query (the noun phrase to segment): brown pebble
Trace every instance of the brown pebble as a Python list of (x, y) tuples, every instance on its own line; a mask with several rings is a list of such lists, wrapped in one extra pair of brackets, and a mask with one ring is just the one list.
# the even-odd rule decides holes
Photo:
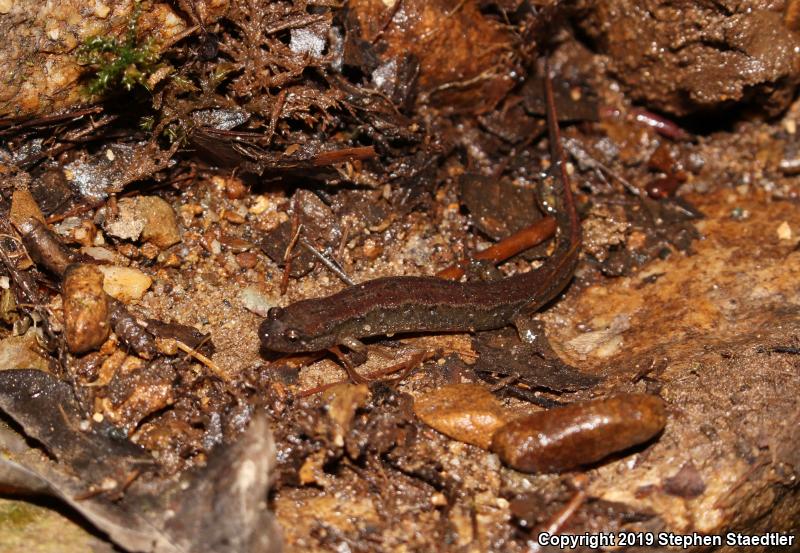
[(367, 240), (362, 248), (362, 254), (364, 258), (371, 261), (377, 259), (383, 252), (383, 247), (372, 240)]
[(153, 196), (138, 196), (136, 200), (136, 207), (138, 214), (146, 220), (141, 232), (141, 239), (151, 243), (162, 250), (181, 241), (181, 235), (177, 223), (175, 213), (169, 203), (159, 197)]
[(92, 265), (72, 265), (67, 268), (62, 287), (65, 324), (65, 337), (69, 351), (74, 354), (84, 353), (99, 348), (108, 338), (110, 331), (108, 296), (103, 288), (104, 275), (98, 268)]
[(677, 473), (663, 481), (663, 491), (670, 495), (691, 499), (698, 497), (704, 493), (706, 486), (701, 474), (691, 461), (683, 465)]
[(155, 259), (160, 253), (160, 249), (155, 245), (149, 242), (143, 244), (140, 250), (141, 255), (145, 258), (149, 260)]
[(82, 220), (78, 226), (72, 230), (72, 239), (83, 246), (88, 247), (93, 246), (95, 238), (97, 234), (97, 229), (91, 220)]
[(493, 434), (507, 423), (510, 418), (500, 401), (485, 387), (477, 384), (455, 384), (442, 387), (417, 399), (414, 404), (414, 412), (424, 423), (453, 439), (487, 449), (491, 443)]
[(140, 251), (136, 246), (130, 243), (122, 243), (117, 245), (117, 252), (121, 255), (125, 257), (130, 259), (135, 258), (139, 255)]
[(210, 253), (214, 253), (214, 243), (220, 244), (219, 243), (220, 228), (215, 225), (207, 229), (203, 234), (200, 240), (200, 244), (206, 251)]
[(180, 258), (173, 251), (162, 258), (159, 255), (159, 260), (163, 267), (176, 267), (180, 266)]
[(598, 461), (615, 452), (621, 451), (646, 441), (662, 430), (666, 422), (666, 412), (663, 400), (656, 396), (644, 394), (625, 394), (609, 398), (573, 404), (568, 406), (535, 413), (512, 421), (495, 433), (490, 449), (499, 455), (502, 461), (513, 468), (525, 472), (559, 472)]
[(243, 198), (248, 194), (248, 190), (244, 183), (241, 179), (234, 177), (226, 178), (225, 185), (225, 194), (230, 199), (239, 199)]
[(223, 214), (223, 218), (229, 222), (236, 224), (242, 224), (247, 220), (243, 216), (236, 212), (232, 211), (225, 210)]
[(250, 242), (224, 233), (219, 239), (220, 244), (231, 250), (232, 252), (237, 253), (243, 252), (251, 249), (255, 246)]
[(256, 266), (258, 260), (257, 256), (253, 253), (249, 252), (244, 252), (236, 255), (236, 260), (239, 266), (244, 269), (248, 269), (252, 268)]

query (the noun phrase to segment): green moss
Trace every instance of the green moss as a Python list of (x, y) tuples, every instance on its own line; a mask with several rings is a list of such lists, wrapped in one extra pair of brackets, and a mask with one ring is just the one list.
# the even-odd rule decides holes
[(137, 29), (142, 10), (141, 2), (135, 1), (125, 39), (121, 40), (115, 37), (97, 36), (89, 39), (78, 51), (78, 60), (80, 64), (88, 67), (93, 74), (86, 91), (92, 95), (102, 95), (118, 86), (130, 91), (138, 85), (148, 88), (147, 80), (154, 72), (164, 66), (160, 62), (161, 53), (152, 39), (139, 42)]

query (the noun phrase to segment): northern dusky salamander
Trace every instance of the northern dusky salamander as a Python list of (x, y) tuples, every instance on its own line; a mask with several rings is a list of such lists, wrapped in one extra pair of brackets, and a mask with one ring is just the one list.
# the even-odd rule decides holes
[(496, 329), (513, 323), (521, 330), (517, 321), (519, 316), (536, 311), (560, 293), (572, 279), (581, 244), (581, 230), (567, 173), (549, 74), (544, 78), (551, 164), (548, 176), (544, 180), (543, 204), (554, 210), (559, 232), (553, 254), (537, 269), (492, 282), (452, 282), (429, 276), (402, 276), (379, 278), (349, 287), (331, 296), (298, 301), (283, 308), (275, 307), (270, 309), (259, 330), (261, 342), (265, 349), (278, 352), (318, 351), (342, 344), (352, 347), (363, 337), (409, 332), (473, 331)]

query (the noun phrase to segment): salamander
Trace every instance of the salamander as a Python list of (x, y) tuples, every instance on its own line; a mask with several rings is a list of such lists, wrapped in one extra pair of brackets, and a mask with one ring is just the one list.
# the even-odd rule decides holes
[(561, 292), (571, 280), (576, 266), (581, 243), (581, 230), (567, 173), (556, 113), (551, 80), (547, 75), (545, 85), (551, 166), (539, 196), (543, 205), (555, 214), (558, 230), (554, 252), (540, 268), (492, 282), (452, 282), (429, 276), (399, 276), (374, 279), (348, 288), (329, 296), (298, 301), (283, 308), (277, 307), (270, 309), (259, 330), (262, 345), (267, 350), (281, 352), (319, 351), (342, 344), (352, 347), (361, 338), (379, 335), (414, 332), (473, 331), (496, 329), (513, 323), (521, 331), (521, 316), (537, 311)]

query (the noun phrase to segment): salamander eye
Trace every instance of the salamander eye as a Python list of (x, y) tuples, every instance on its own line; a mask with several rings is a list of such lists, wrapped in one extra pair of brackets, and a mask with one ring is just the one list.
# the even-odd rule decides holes
[(300, 335), (298, 331), (293, 329), (287, 329), (284, 333), (284, 337), (288, 340), (292, 342), (293, 342), (297, 341), (300, 337)]

